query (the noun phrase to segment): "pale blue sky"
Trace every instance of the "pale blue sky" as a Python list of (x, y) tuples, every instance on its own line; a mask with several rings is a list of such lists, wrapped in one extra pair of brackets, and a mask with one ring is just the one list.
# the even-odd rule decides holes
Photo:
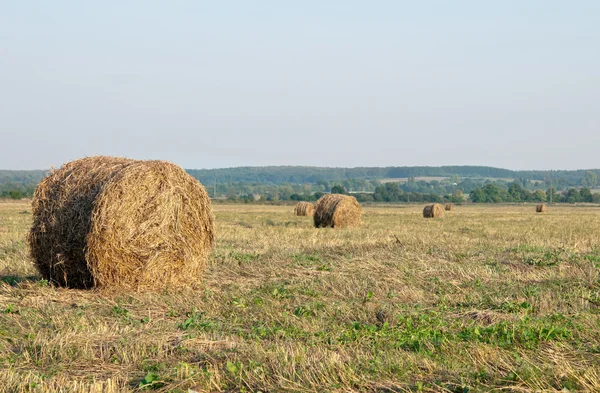
[(218, 1), (61, 1), (0, 0), (0, 169), (48, 168), (79, 157), (99, 154), (170, 160), (190, 169), (258, 165), (371, 166), (438, 165), (486, 165), (517, 169), (600, 168), (600, 1), (507, 0), (487, 1)]

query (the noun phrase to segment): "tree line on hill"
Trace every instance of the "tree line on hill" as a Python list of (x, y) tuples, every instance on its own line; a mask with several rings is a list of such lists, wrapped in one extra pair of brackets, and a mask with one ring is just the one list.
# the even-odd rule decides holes
[(590, 189), (584, 186), (580, 189), (572, 188), (559, 192), (554, 188), (550, 188), (546, 191), (538, 189), (533, 192), (522, 187), (517, 183), (513, 183), (507, 188), (499, 187), (494, 184), (487, 184), (483, 187), (474, 189), (470, 194), (470, 200), (475, 203), (492, 203), (515, 202), (541, 202), (574, 203), (585, 202), (592, 203), (600, 203), (600, 193), (592, 193)]
[[(383, 182), (377, 179), (353, 178), (338, 180), (329, 180), (319, 179), (314, 182), (293, 183), (277, 183), (266, 181), (274, 174), (280, 173), (283, 177), (288, 176), (293, 168), (303, 168), (308, 171), (307, 176), (315, 170), (320, 176), (330, 170), (339, 172), (337, 177), (342, 177), (342, 171), (364, 170), (364, 177), (378, 176), (382, 173), (399, 177), (411, 173), (420, 174), (449, 174), (449, 168), (471, 174), (475, 173), (482, 174), (507, 175), (507, 170), (484, 167), (432, 167), (388, 168), (322, 168), (300, 167), (271, 167), (277, 169), (270, 173), (268, 166), (260, 176), (265, 182), (201, 181), (211, 196), (220, 199), (240, 200), (249, 202), (254, 200), (271, 201), (315, 200), (325, 193), (329, 193), (336, 185), (355, 196), (360, 202), (440, 202), (446, 200), (457, 202), (465, 201), (467, 195), (475, 203), (524, 202), (536, 202), (551, 199), (548, 190), (553, 189), (552, 202), (596, 202), (600, 197), (590, 191), (600, 185), (598, 171), (553, 171), (553, 176), (538, 180), (533, 180), (529, 177), (520, 177), (515, 179), (463, 177), (455, 173), (437, 180), (419, 180), (413, 176), (409, 176), (402, 181), (389, 181)], [(0, 198), (14, 198), (31, 197), (37, 184), (47, 172), (43, 171), (0, 171)], [(212, 171), (246, 171), (253, 168), (232, 168)], [(570, 173), (567, 177), (555, 176), (559, 172)], [(193, 175), (198, 175), (197, 170), (188, 170)]]
[(0, 198), (7, 198), (18, 199), (26, 197), (31, 197), (37, 185), (43, 178), (48, 171), (37, 170), (27, 171), (0, 170)]
[[(516, 171), (499, 168), (480, 166), (451, 166), (429, 167), (424, 166), (404, 167), (372, 167), (338, 168), (295, 166), (270, 166), (268, 167), (243, 167), (216, 169), (187, 170), (191, 174), (204, 184), (245, 183), (278, 184), (288, 183), (293, 184), (316, 184), (320, 181), (331, 182), (339, 182), (352, 179), (361, 180), (377, 180), (393, 178), (442, 177), (458, 176), (464, 178), (526, 179), (532, 181), (551, 182), (558, 188), (585, 186), (592, 187), (598, 185), (598, 177), (600, 177), (600, 169), (587, 170), (531, 171)], [(596, 184), (587, 184), (590, 180)]]

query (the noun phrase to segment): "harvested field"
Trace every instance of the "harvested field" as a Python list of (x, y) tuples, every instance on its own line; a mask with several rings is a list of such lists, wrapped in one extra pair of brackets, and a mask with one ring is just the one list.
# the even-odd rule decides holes
[(421, 206), (363, 207), (362, 227), (343, 231), (315, 229), (311, 220), (290, 215), (290, 206), (216, 205), (216, 246), (209, 259), (202, 289), (159, 293), (110, 293), (54, 287), (41, 279), (28, 255), (25, 237), (32, 220), (29, 201), (0, 203), (0, 392), (30, 391), (101, 392), (143, 391), (207, 392), (250, 391), (336, 392), (435, 391), (600, 391), (600, 207), (553, 206), (545, 215), (533, 213), (534, 206), (462, 206), (459, 213), (440, 220), (423, 220)]

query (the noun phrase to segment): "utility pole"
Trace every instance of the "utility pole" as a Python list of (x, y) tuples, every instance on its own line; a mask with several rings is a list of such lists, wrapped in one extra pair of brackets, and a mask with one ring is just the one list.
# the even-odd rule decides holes
[(553, 200), (553, 184), (552, 177), (552, 173), (550, 170), (550, 204), (552, 204)]
[(215, 176), (214, 183), (214, 188), (213, 195), (213, 199), (216, 199), (216, 195), (217, 181)]

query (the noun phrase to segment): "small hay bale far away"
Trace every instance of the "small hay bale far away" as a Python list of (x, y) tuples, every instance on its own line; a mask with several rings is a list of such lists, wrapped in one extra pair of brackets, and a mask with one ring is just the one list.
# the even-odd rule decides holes
[(298, 202), (295, 207), (294, 210), (294, 215), (299, 216), (311, 216), (314, 214), (315, 206), (313, 203), (309, 202)]
[(445, 206), (445, 211), (454, 211), (454, 204), (452, 203), (446, 203)]
[(545, 213), (547, 210), (547, 205), (543, 203), (536, 205), (536, 212), (539, 213)]
[(434, 204), (426, 205), (423, 211), (423, 216), (426, 218), (436, 218), (443, 217), (444, 215), (444, 207), (440, 204), (436, 203)]
[(338, 194), (326, 194), (316, 202), (315, 211), (313, 216), (315, 228), (329, 227), (334, 228), (355, 228), (361, 226), (361, 218), (362, 210), (360, 205), (353, 196)]
[(149, 290), (188, 286), (195, 287), (201, 284), (205, 262), (214, 242), (213, 228), (214, 222), (210, 200), (202, 185), (178, 166), (164, 161), (137, 161), (121, 158), (98, 156), (73, 161), (52, 172), (38, 185), (32, 201), (33, 223), (28, 238), (32, 256), (41, 275), (54, 284), (75, 288), (99, 288)]

